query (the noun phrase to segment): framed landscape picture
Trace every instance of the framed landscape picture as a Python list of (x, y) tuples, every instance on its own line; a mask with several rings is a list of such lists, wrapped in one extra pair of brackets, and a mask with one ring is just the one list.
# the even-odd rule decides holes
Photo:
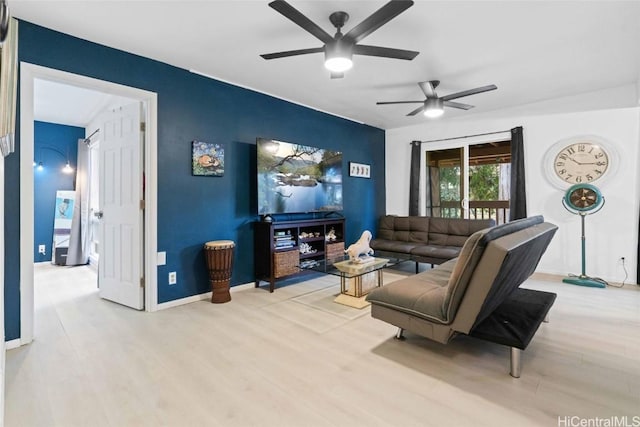
[(224, 175), (224, 144), (210, 143), (198, 141), (192, 141), (192, 174), (195, 176), (209, 176), (220, 177)]

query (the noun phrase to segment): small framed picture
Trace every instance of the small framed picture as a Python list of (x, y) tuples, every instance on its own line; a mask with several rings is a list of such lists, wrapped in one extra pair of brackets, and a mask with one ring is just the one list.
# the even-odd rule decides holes
[(353, 177), (370, 178), (370, 165), (352, 162), (349, 162), (349, 176)]
[(220, 177), (224, 175), (224, 144), (210, 143), (198, 141), (192, 141), (192, 174), (195, 176), (209, 176)]

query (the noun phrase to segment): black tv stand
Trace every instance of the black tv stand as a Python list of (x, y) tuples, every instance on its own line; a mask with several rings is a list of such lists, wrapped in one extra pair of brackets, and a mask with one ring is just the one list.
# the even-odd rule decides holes
[(323, 261), (336, 258), (344, 255), (345, 245), (344, 241), (345, 231), (344, 218), (333, 218), (331, 219), (312, 219), (289, 221), (255, 222), (254, 249), (255, 281), (255, 287), (259, 287), (260, 281), (264, 280), (269, 282), (269, 291), (273, 293), (276, 280), (298, 274), (304, 271), (300, 267), (301, 262), (310, 262), (314, 260)]

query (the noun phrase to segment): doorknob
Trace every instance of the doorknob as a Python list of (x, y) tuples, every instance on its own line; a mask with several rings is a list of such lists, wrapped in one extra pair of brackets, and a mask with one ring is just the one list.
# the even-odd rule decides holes
[(103, 211), (96, 211), (95, 213), (94, 211), (94, 216), (99, 219), (101, 219), (103, 216)]

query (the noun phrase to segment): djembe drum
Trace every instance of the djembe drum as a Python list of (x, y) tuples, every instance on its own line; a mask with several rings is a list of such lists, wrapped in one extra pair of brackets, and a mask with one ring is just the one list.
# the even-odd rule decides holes
[(235, 245), (233, 241), (229, 240), (220, 240), (218, 241), (212, 241), (205, 243), (204, 247), (206, 258), (210, 283), (212, 290), (212, 303), (224, 303), (231, 300), (229, 289), (229, 285), (233, 266), (233, 252)]

